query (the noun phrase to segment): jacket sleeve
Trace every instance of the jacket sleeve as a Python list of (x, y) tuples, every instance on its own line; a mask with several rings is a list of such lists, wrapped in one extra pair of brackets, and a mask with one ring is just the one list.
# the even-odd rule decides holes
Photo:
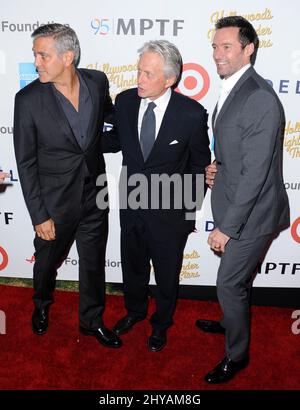
[[(200, 209), (206, 192), (207, 187), (205, 183), (205, 167), (210, 164), (211, 160), (211, 152), (209, 146), (210, 143), (208, 135), (208, 124), (207, 126), (208, 115), (205, 109), (203, 108), (200, 113), (195, 120), (195, 124), (190, 141), (190, 160), (189, 164), (190, 171), (192, 175), (193, 181), (193, 199), (196, 203), (196, 209)], [(197, 197), (200, 199), (196, 201)], [(198, 180), (200, 183), (197, 184)]]
[(38, 148), (37, 137), (37, 131), (31, 115), (28, 102), (26, 102), (24, 96), (17, 94), (15, 99), (14, 118), (14, 146), (16, 159), (20, 181), (24, 197), (33, 225), (39, 224), (49, 219), (50, 217), (44, 204), (41, 191), (38, 169), (38, 161), (37, 152)]
[(118, 108), (118, 97), (117, 95), (116, 102), (116, 106), (114, 107), (113, 116), (113, 120), (109, 123), (113, 124), (113, 128), (109, 131), (105, 131), (102, 136), (101, 143), (101, 147), (102, 153), (115, 153), (120, 151), (121, 150), (121, 146), (119, 138), (118, 131), (116, 123), (117, 114), (116, 112)]
[(281, 117), (279, 105), (274, 96), (265, 90), (260, 90), (249, 96), (244, 107), (245, 118), (241, 122), (241, 137), (242, 144), (241, 149), (242, 169), (241, 173), (238, 177), (234, 195), (231, 199), (230, 204), (221, 222), (218, 227), (222, 232), (235, 239), (238, 239), (247, 221), (264, 185), (268, 175), (274, 153), (275, 146), (281, 126)]
[(105, 93), (104, 120), (105, 122), (110, 124), (114, 124), (115, 120), (115, 109), (110, 96), (109, 89), (109, 84), (106, 74), (105, 76)]

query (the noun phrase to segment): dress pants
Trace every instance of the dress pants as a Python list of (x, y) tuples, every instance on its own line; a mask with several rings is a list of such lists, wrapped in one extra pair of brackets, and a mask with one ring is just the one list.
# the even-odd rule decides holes
[(226, 330), (226, 355), (235, 362), (246, 358), (248, 352), (250, 333), (250, 321), (249, 306), (250, 290), (252, 285), (253, 277), (255, 271), (261, 258), (264, 254), (271, 241), (272, 235), (265, 235), (252, 239), (238, 240), (230, 239), (225, 248), (225, 252), (222, 256), (217, 278), (217, 293), (219, 302), (223, 312), (223, 317), (220, 323)]
[(150, 231), (145, 222), (138, 218), (135, 227), (128, 233), (121, 231), (121, 248), (122, 266), (124, 290), (125, 306), (129, 314), (134, 317), (142, 319), (146, 317), (148, 305), (148, 297), (150, 274), (151, 269), (150, 260), (152, 260), (156, 284), (153, 289), (153, 292), (156, 304), (156, 310), (151, 318), (152, 329), (165, 330), (173, 323), (173, 314), (175, 309), (178, 292), (179, 279), (183, 258), (183, 253), (187, 240), (188, 234), (170, 233), (168, 240), (160, 239), (159, 234), (155, 235)]
[(102, 323), (102, 315), (104, 310), (105, 298), (105, 255), (108, 231), (108, 214), (107, 210), (99, 210), (96, 205), (96, 200), (97, 190), (91, 181), (84, 185), (81, 212), (78, 219), (71, 223), (65, 224), (55, 224), (56, 235), (56, 239), (52, 241), (46, 241), (36, 236), (34, 240), (35, 252), (34, 277), (34, 291), (33, 300), (35, 304), (39, 309), (44, 308), (53, 302), (53, 293), (55, 286), (57, 270), (61, 265), (66, 257), (72, 244), (75, 239), (79, 258), (79, 315), (80, 325), (86, 329), (97, 330)]

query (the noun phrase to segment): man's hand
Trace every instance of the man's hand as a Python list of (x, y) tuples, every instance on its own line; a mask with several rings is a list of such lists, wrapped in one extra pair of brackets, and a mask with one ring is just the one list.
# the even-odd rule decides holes
[(225, 253), (225, 247), (230, 238), (230, 237), (223, 233), (217, 228), (215, 228), (210, 234), (207, 241), (213, 251)]
[(205, 169), (205, 181), (207, 185), (208, 185), (211, 189), (214, 184), (215, 175), (217, 171), (217, 167), (215, 162), (211, 163), (213, 164), (208, 165)]
[(48, 241), (56, 239), (55, 238), (55, 228), (54, 221), (51, 219), (48, 220), (38, 225), (35, 225), (35, 230), (38, 237), (40, 238)]
[(3, 183), (5, 179), (10, 177), (10, 174), (9, 173), (1, 172), (0, 173), (0, 184), (1, 184)]

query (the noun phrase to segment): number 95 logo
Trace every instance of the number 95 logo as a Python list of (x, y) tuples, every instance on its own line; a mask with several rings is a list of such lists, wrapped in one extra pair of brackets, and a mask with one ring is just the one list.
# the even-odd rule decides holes
[(94, 31), (94, 34), (97, 35), (97, 34), (102, 35), (107, 35), (110, 29), (109, 23), (109, 19), (103, 19), (93, 18), (95, 19), (91, 20), (91, 26)]

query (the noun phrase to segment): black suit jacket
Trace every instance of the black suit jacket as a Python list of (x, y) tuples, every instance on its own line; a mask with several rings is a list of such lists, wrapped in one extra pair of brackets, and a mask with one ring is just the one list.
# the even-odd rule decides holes
[[(121, 196), (126, 188), (128, 197), (135, 187), (126, 186), (130, 177), (136, 174), (145, 176), (150, 188), (151, 176), (165, 174), (170, 177), (177, 174), (182, 177), (186, 174), (192, 174), (195, 181), (195, 174), (203, 174), (205, 168), (210, 162), (209, 138), (207, 132), (207, 114), (202, 105), (178, 93), (173, 91), (158, 134), (148, 159), (144, 162), (138, 135), (138, 116), (141, 98), (137, 95), (137, 89), (131, 89), (123, 92), (117, 96), (115, 107), (116, 111), (115, 128), (109, 133), (105, 134), (102, 141), (104, 152), (115, 152), (122, 149), (123, 157), (123, 166), (120, 181), (120, 190)], [(174, 233), (191, 232), (195, 226), (195, 220), (186, 220), (186, 209), (175, 209), (171, 202), (170, 209), (162, 209), (162, 202), (160, 197), (159, 204), (159, 209), (120, 209), (120, 221), (122, 229), (129, 232), (140, 217), (159, 236), (169, 235)], [(122, 197), (119, 205), (122, 205)]]
[(55, 223), (68, 223), (77, 218), (80, 212), (85, 170), (87, 165), (91, 177), (95, 179), (100, 174), (105, 172), (105, 163), (100, 147), (104, 120), (112, 123), (114, 109), (109, 94), (109, 87), (107, 78), (104, 73), (95, 70), (79, 69), (81, 74), (88, 87), (92, 99), (93, 109), (88, 130), (87, 143), (84, 151), (80, 148), (66, 117), (54, 94), (51, 83), (42, 83), (37, 79), (16, 94), (14, 120), (14, 138), (15, 152), (20, 180), (24, 196), (32, 221), (33, 225), (40, 224), (51, 217)]

